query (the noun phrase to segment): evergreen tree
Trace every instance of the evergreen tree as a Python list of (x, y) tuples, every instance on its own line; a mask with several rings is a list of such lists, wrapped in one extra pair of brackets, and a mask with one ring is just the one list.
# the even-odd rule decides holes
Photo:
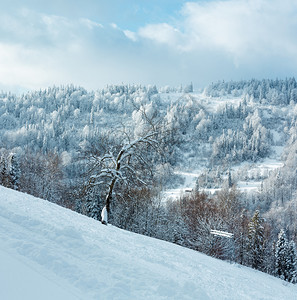
[(12, 185), (10, 174), (9, 172), (8, 163), (6, 157), (2, 156), (1, 163), (1, 175), (0, 173), (1, 180), (1, 184), (5, 187), (10, 188), (14, 187)]
[(288, 272), (287, 276), (288, 281), (293, 283), (297, 283), (297, 271), (296, 267), (297, 263), (297, 258), (296, 247), (295, 242), (291, 240), (288, 244), (287, 263), (287, 272)]
[(254, 215), (248, 225), (248, 240), (249, 246), (248, 244), (249, 254), (249, 260), (251, 267), (257, 269), (261, 269), (263, 265), (264, 251), (264, 229), (263, 225), (264, 221), (260, 216), (260, 214), (258, 210), (257, 209)]
[(11, 188), (15, 189), (13, 190), (18, 190), (19, 188), (20, 169), (18, 161), (15, 154), (11, 153), (9, 156), (9, 176)]
[(284, 230), (282, 229), (279, 234), (275, 249), (275, 275), (280, 278), (287, 280), (287, 258), (288, 246), (288, 242)]
[(239, 219), (236, 225), (237, 225), (237, 229), (234, 233), (235, 245), (236, 256), (236, 260), (239, 264), (246, 265), (247, 265), (247, 258), (248, 248), (247, 250), (248, 242), (248, 218), (245, 210), (243, 210), (240, 215)]
[(94, 189), (88, 189), (85, 191), (86, 193), (84, 196), (84, 205), (85, 203), (84, 213), (88, 216), (97, 220), (100, 220), (100, 210), (98, 198), (98, 197), (97, 193), (96, 195)]
[(192, 93), (193, 91), (193, 86), (192, 82), (184, 88), (184, 92), (187, 93)]
[(279, 234), (277, 244), (276, 242), (275, 257), (275, 275), (287, 281), (291, 282), (296, 283), (297, 279), (296, 260), (297, 256), (296, 255), (296, 247), (294, 241), (292, 241), (288, 242), (286, 235), (283, 229), (282, 229)]

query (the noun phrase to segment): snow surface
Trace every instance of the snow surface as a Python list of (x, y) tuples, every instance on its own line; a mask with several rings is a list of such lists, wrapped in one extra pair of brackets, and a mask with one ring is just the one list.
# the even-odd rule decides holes
[(1, 263), (0, 274), (0, 299), (10, 300), (71, 299), (226, 299), (296, 299), (297, 286), (252, 269), (212, 258), (195, 251), (162, 241), (128, 232), (111, 226), (104, 226), (99, 222), (53, 204), (0, 186), (0, 259)]
[(162, 196), (164, 203), (168, 200), (174, 200), (178, 199), (183, 195), (186, 193), (193, 191), (195, 187), (196, 181), (198, 177), (201, 173), (203, 171), (198, 171), (196, 170), (192, 172), (176, 171), (174, 173), (182, 177), (184, 181), (183, 184), (173, 189), (168, 189), (164, 191), (163, 190)]
[[(284, 163), (280, 159), (282, 152), (283, 154), (284, 146), (273, 146), (274, 153), (269, 157), (265, 158), (258, 162), (253, 164), (245, 162), (231, 168), (231, 171), (236, 173), (240, 171), (240, 169), (244, 169), (249, 168), (245, 172), (247, 179), (246, 181), (240, 180), (236, 182), (238, 188), (241, 192), (252, 193), (258, 192), (261, 187), (263, 180), (254, 181), (254, 178), (260, 176), (264, 179), (268, 177), (270, 173), (274, 171), (283, 167)], [(163, 191), (162, 196), (164, 203), (168, 200), (174, 200), (178, 199), (183, 195), (192, 190), (194, 190), (197, 179), (203, 172), (203, 167), (199, 170), (195, 169), (195, 170), (186, 172), (182, 171), (175, 171), (174, 173), (182, 177), (185, 183), (175, 188)], [(202, 191), (206, 193), (214, 194), (222, 189), (220, 188), (203, 188)]]

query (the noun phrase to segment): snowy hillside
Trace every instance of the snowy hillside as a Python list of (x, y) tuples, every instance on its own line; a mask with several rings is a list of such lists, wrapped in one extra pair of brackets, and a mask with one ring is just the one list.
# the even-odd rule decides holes
[(0, 280), (1, 284), (0, 299), (12, 300), (59, 299), (206, 299), (296, 299), (297, 287), (255, 270), (211, 258), (197, 252), (169, 243), (120, 230), (112, 226), (105, 226), (94, 220), (48, 202), (0, 186)]

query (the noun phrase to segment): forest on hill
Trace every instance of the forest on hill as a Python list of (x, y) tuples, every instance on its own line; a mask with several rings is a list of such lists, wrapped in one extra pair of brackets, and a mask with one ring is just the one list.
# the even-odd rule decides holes
[[(205, 253), (212, 256), (240, 263), (293, 282), (296, 281), (297, 203), (296, 193), (297, 187), (297, 81), (293, 78), (283, 80), (254, 80), (235, 82), (218, 82), (206, 87), (202, 93), (193, 92), (192, 85), (182, 88), (130, 85), (111, 85), (101, 90), (89, 92), (83, 88), (71, 85), (50, 88), (18, 96), (2, 92), (0, 96), (0, 183), (5, 186), (43, 198), (99, 220), (109, 192), (111, 192), (108, 222), (121, 228), (176, 243)], [(162, 191), (182, 184), (183, 179), (176, 170), (199, 170), (195, 187), (192, 192), (183, 194), (177, 199), (163, 199)], [(261, 169), (260, 164), (267, 159), (275, 159), (281, 162), (281, 167), (270, 170)], [(239, 188), (239, 182), (259, 183), (257, 191), (245, 192)], [(217, 230), (233, 233), (233, 239), (212, 235), (210, 230)], [(209, 193), (209, 189), (215, 189), (216, 193)]]

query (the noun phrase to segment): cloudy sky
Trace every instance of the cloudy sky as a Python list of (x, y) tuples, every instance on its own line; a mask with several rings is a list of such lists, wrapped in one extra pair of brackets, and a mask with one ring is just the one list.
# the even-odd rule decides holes
[(133, 83), (177, 86), (193, 82), (195, 88), (203, 87), (213, 81), (222, 80), (237, 80), (249, 78), (280, 78), (296, 76), (297, 72), (297, 0), (200, 0), (191, 2), (179, 0), (28, 0), (0, 0), (0, 88), (15, 91), (48, 87), (54, 84), (58, 85), (71, 83), (90, 89), (102, 88), (107, 84)]

